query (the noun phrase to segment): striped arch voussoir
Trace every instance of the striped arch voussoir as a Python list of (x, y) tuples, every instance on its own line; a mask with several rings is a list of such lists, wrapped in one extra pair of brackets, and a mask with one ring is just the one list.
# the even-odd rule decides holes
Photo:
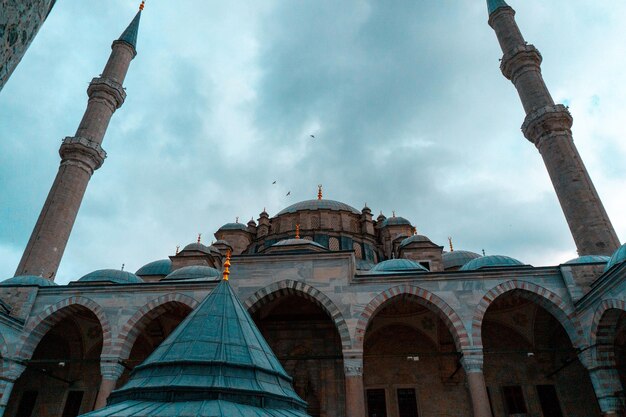
[(406, 284), (394, 287), (383, 292), (374, 298), (365, 308), (361, 315), (357, 324), (355, 338), (355, 349), (363, 349), (365, 334), (368, 324), (373, 317), (383, 308), (389, 304), (394, 299), (401, 296), (408, 296), (437, 315), (446, 325), (453, 337), (456, 347), (459, 352), (470, 345), (469, 337), (461, 319), (458, 315), (445, 301), (434, 294), (422, 288)]
[(617, 327), (620, 316), (626, 312), (626, 302), (615, 299), (609, 299), (602, 301), (595, 311), (590, 332), (590, 345), (598, 347), (594, 351), (596, 360), (601, 364), (611, 366), (615, 365), (615, 352), (614, 345)]
[(273, 284), (258, 291), (248, 298), (244, 304), (245, 308), (252, 314), (268, 303), (275, 299), (288, 295), (293, 295), (300, 296), (316, 304), (326, 312), (334, 323), (340, 336), (343, 350), (351, 348), (351, 340), (348, 327), (340, 311), (337, 307), (325, 294), (313, 287), (303, 282), (291, 280), (284, 280)]
[(482, 340), (482, 325), (484, 317), (490, 305), (499, 297), (507, 293), (514, 291), (518, 292), (524, 298), (537, 304), (545, 309), (557, 319), (563, 327), (568, 335), (574, 347), (582, 347), (584, 344), (583, 334), (577, 318), (572, 307), (568, 306), (557, 294), (545, 288), (529, 282), (516, 280), (512, 280), (503, 283), (491, 289), (481, 300), (476, 308), (472, 322), (472, 338), (473, 346), (482, 349), (483, 345)]
[(200, 304), (193, 297), (178, 293), (171, 293), (162, 296), (149, 302), (139, 309), (122, 327), (114, 344), (112, 356), (122, 359), (128, 359), (133, 346), (137, 338), (146, 327), (153, 319), (170, 310), (177, 305), (183, 305), (189, 308), (190, 311), (195, 309)]
[(91, 299), (79, 296), (74, 296), (68, 298), (48, 307), (34, 318), (28, 321), (23, 331), (21, 339), (21, 347), (16, 355), (18, 359), (25, 360), (30, 359), (40, 341), (52, 327), (64, 319), (82, 310), (86, 309), (96, 316), (100, 324), (102, 331), (103, 343), (102, 352), (105, 354), (110, 351), (112, 346), (111, 327), (107, 316), (101, 306)]

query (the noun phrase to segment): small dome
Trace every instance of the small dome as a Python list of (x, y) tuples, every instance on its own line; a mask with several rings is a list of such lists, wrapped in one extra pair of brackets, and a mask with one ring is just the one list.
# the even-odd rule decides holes
[(240, 230), (247, 231), (247, 226), (241, 223), (236, 222), (238, 223), (227, 223), (222, 226), (218, 229), (218, 231), (235, 230)]
[(611, 258), (607, 256), (597, 255), (585, 255), (569, 260), (564, 264), (581, 264), (602, 263), (607, 263)]
[(153, 261), (141, 267), (135, 274), (139, 276), (168, 275), (171, 271), (172, 263), (170, 259), (163, 259), (161, 260)]
[(132, 284), (143, 283), (144, 281), (136, 275), (131, 272), (113, 269), (103, 269), (94, 271), (85, 275), (78, 280), (78, 282), (108, 282), (118, 284)]
[(470, 251), (458, 250), (447, 252), (443, 253), (442, 257), (444, 270), (456, 267), (461, 267), (470, 261), (482, 257), (478, 254)]
[(605, 271), (607, 271), (613, 267), (614, 266), (620, 264), (625, 261), (626, 261), (626, 244), (624, 244), (617, 249), (611, 257), (606, 266), (605, 267)]
[(295, 213), (299, 211), (310, 210), (320, 210), (343, 211), (347, 211), (360, 216), (361, 212), (354, 208), (344, 203), (332, 200), (321, 199), (316, 199), (314, 200), (307, 200), (296, 203), (280, 211), (277, 216), (290, 213)]
[(224, 245), (232, 248), (232, 246), (225, 240), (220, 239), (220, 240), (215, 241), (212, 246), (213, 247), (215, 247), (215, 245)]
[(162, 281), (201, 281), (216, 281), (221, 279), (221, 273), (216, 269), (208, 266), (200, 265), (189, 266), (183, 267), (174, 271), (165, 277)]
[(413, 235), (403, 240), (400, 244), (400, 248), (401, 248), (408, 245), (412, 243), (423, 242), (427, 242), (432, 243), (430, 239), (427, 237), (423, 235)]
[(426, 268), (420, 264), (414, 261), (407, 259), (401, 259), (392, 259), (381, 262), (377, 264), (372, 268), (371, 267), (371, 272), (393, 272), (410, 271), (429, 272)]
[(210, 253), (210, 249), (206, 246), (201, 243), (194, 242), (194, 243), (189, 244), (184, 247), (181, 252), (188, 251), (197, 251), (205, 253)]
[(474, 259), (465, 264), (460, 270), (463, 271), (469, 271), (492, 267), (499, 267), (518, 266), (525, 265), (521, 262), (513, 258), (507, 256), (495, 255), (491, 255), (489, 256), (485, 256)]
[(406, 225), (411, 226), (411, 224), (409, 220), (403, 217), (391, 217), (384, 220), (382, 222), (380, 227), (394, 226), (399, 225)]
[(59, 285), (50, 280), (39, 276), (27, 275), (23, 275), (10, 278), (0, 282), (0, 286), (17, 286), (21, 285), (28, 286), (38, 286), (42, 287), (51, 286), (55, 286)]

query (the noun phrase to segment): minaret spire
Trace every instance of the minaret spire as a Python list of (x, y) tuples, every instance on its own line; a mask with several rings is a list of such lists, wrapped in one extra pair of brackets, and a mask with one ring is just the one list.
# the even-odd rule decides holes
[(113, 42), (110, 57), (101, 75), (92, 79), (87, 90), (89, 98), (87, 107), (75, 135), (64, 139), (60, 148), (61, 163), (58, 172), (17, 269), (16, 275), (39, 275), (53, 280), (58, 268), (89, 181), (93, 173), (103, 164), (106, 154), (101, 145), (107, 128), (113, 114), (124, 102), (126, 93), (122, 85), (131, 61), (136, 55), (136, 41), (141, 12), (143, 8), (143, 1), (139, 11), (121, 37)]
[(619, 241), (613, 227), (573, 141), (572, 130), (573, 118), (565, 106), (555, 103), (542, 77), (541, 68), (542, 56), (536, 48), (526, 42), (515, 21), (515, 11), (502, 0), (487, 0), (489, 14), (489, 25), (494, 29), (504, 55), (501, 61), (501, 69), (505, 77), (513, 82), (521, 99), (526, 115), (522, 128), (525, 137), (537, 147), (544, 161), (578, 250), (579, 255), (611, 255), (619, 246)]

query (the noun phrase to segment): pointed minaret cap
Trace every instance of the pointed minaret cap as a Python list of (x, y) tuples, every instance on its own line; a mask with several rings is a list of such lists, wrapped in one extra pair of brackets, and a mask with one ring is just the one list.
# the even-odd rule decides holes
[(497, 10), (503, 7), (509, 7), (509, 5), (503, 0), (487, 0), (488, 12), (490, 16), (493, 13)]
[(261, 334), (253, 320), (232, 289), (228, 280), (223, 279), (206, 298), (143, 363), (134, 369), (127, 384), (111, 394), (107, 407), (86, 414), (82, 417), (137, 417), (141, 416), (162, 417), (185, 415), (203, 417), (221, 416), (296, 417), (307, 417), (306, 404), (293, 390), (292, 381)]
[(136, 48), (140, 19), (142, 11), (144, 8), (145, 1), (142, 1), (139, 7), (139, 10), (129, 25), (124, 31), (118, 40), (114, 42), (123, 42), (127, 44), (133, 48), (134, 53), (135, 57), (137, 55)]

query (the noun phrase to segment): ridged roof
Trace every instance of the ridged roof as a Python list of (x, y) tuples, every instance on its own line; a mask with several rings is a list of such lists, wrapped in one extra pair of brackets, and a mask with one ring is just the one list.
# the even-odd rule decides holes
[(78, 280), (80, 282), (109, 282), (119, 284), (132, 284), (143, 283), (144, 281), (136, 275), (131, 272), (113, 269), (101, 269), (89, 273), (85, 275)]
[(429, 272), (426, 268), (420, 264), (412, 260), (399, 258), (400, 259), (392, 259), (381, 262), (375, 265), (370, 271), (373, 272), (393, 272), (408, 271), (425, 272)]
[(474, 259), (465, 264), (460, 270), (463, 271), (470, 271), (484, 268), (495, 267), (520, 266), (524, 264), (518, 260), (507, 256), (497, 255), (488, 255), (490, 256), (485, 256)]
[(600, 263), (607, 263), (610, 259), (610, 257), (601, 255), (585, 255), (570, 260), (565, 263), (566, 264), (579, 264)]
[(617, 249), (611, 257), (609, 261), (605, 267), (605, 271), (607, 271), (613, 267), (614, 266), (626, 261), (626, 244), (624, 244)]
[(108, 407), (83, 415), (91, 417), (119, 417), (142, 416), (159, 417), (188, 416), (211, 417), (267, 417), (306, 417), (306, 403), (296, 395), (291, 384), (291, 380), (277, 359), (250, 316), (236, 296), (227, 281), (222, 280), (200, 305), (195, 309), (143, 363), (134, 369), (127, 384), (110, 395)]
[(171, 271), (172, 263), (170, 259), (162, 259), (155, 261), (151, 262), (141, 267), (135, 274), (139, 276), (168, 275)]
[(12, 277), (1, 282), (0, 281), (0, 286), (34, 285), (43, 287), (50, 286), (58, 286), (55, 282), (49, 279), (44, 278), (40, 276), (26, 275)]
[(220, 279), (221, 275), (220, 271), (214, 268), (208, 266), (198, 265), (193, 265), (189, 266), (183, 267), (172, 272), (161, 281), (180, 280), (202, 280), (215, 281)]
[(478, 254), (470, 251), (458, 250), (449, 252), (443, 253), (442, 258), (443, 262), (444, 270), (455, 267), (460, 267), (472, 260), (482, 256)]
[(427, 242), (431, 242), (431, 240), (427, 237), (423, 235), (413, 235), (403, 240), (400, 244), (401, 248), (408, 245), (412, 243)]
[(411, 226), (411, 224), (409, 220), (403, 217), (397, 216), (399, 217), (391, 217), (384, 220), (382, 222), (380, 227), (394, 226), (397, 225), (407, 225)]
[(508, 7), (508, 4), (503, 0), (487, 0), (488, 12), (490, 15), (498, 9), (504, 7)]
[(124, 31), (118, 40), (126, 43), (130, 45), (136, 51), (138, 32), (141, 14), (141, 9), (135, 16), (129, 25)]
[(342, 211), (346, 211), (360, 215), (361, 213), (355, 208), (344, 203), (332, 200), (322, 199), (315, 199), (313, 200), (307, 200), (296, 203), (280, 211), (277, 215), (278, 216), (289, 213), (295, 213), (299, 211), (310, 210), (321, 210)]

